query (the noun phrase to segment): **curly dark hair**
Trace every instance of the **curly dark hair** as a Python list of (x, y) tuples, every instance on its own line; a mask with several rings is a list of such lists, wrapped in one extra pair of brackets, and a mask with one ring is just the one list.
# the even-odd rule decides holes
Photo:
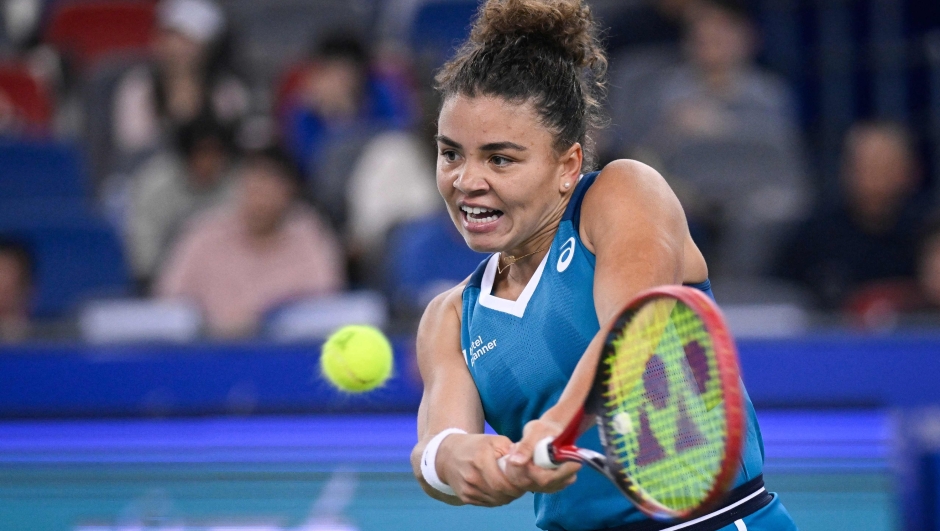
[(598, 29), (588, 6), (580, 0), (489, 0), (480, 7), (468, 41), (461, 46), (453, 59), (443, 66), (436, 76), (436, 87), (444, 99), (457, 94), (473, 97), (477, 95), (497, 96), (513, 102), (533, 104), (543, 124), (555, 134), (555, 150), (562, 151), (579, 141), (584, 151), (584, 169), (591, 169), (595, 161), (593, 132), (607, 124), (600, 106), (606, 91), (607, 58), (598, 36)]

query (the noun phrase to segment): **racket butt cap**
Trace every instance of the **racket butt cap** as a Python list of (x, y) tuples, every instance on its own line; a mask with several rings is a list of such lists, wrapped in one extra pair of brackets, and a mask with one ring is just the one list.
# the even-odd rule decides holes
[(546, 437), (536, 443), (533, 456), (533, 462), (538, 466), (544, 469), (555, 469), (559, 467), (559, 464), (553, 461), (550, 453), (549, 448), (554, 439), (553, 437)]

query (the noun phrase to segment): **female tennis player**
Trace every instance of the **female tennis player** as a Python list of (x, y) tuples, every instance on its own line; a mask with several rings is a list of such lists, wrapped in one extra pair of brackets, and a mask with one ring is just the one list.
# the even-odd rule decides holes
[[(589, 471), (576, 476), (581, 465), (568, 463), (550, 471), (532, 463), (533, 446), (543, 437), (557, 435), (584, 401), (600, 355), (601, 327), (633, 297), (649, 287), (687, 283), (711, 295), (705, 260), (690, 237), (683, 210), (670, 188), (654, 169), (634, 161), (615, 161), (599, 172), (581, 173), (592, 165), (591, 132), (599, 126), (606, 62), (589, 9), (578, 0), (489, 0), (482, 6), (469, 39), (435, 79), (444, 101), (438, 118), (437, 184), (453, 220), (471, 249), (492, 253), (469, 279), (431, 301), (422, 319), (417, 336), (418, 361), (425, 388), (418, 416), (419, 441), (411, 456), (417, 481), (431, 497), (455, 505), (500, 506), (530, 491), (535, 492), (536, 525), (546, 530), (775, 530), (796, 529), (779, 500), (762, 489), (763, 448), (753, 408), (745, 393), (747, 427), (736, 485), (721, 506), (688, 525), (653, 521), (640, 512), (603, 476)], [(596, 427), (579, 438), (577, 446), (601, 450)], [(499, 435), (483, 434), (486, 421)], [(507, 455), (504, 472), (496, 462)]]

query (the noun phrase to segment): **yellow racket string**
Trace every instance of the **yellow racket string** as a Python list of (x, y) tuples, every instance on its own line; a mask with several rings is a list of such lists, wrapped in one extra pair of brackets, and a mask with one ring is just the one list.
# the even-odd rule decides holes
[(687, 510), (700, 504), (710, 492), (721, 467), (727, 435), (726, 419), (712, 342), (702, 321), (690, 308), (675, 299), (661, 298), (643, 305), (625, 327), (605, 361), (607, 376), (604, 409), (605, 432), (612, 447), (614, 460), (619, 464), (639, 498), (650, 498), (675, 511)]

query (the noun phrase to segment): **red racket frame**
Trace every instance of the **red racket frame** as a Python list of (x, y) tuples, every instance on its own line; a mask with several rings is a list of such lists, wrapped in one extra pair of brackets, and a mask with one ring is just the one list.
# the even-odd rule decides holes
[[(609, 334), (624, 313), (634, 311), (651, 299), (667, 297), (676, 299), (689, 307), (701, 318), (710, 337), (715, 354), (722, 391), (724, 396), (726, 423), (728, 430), (727, 442), (719, 473), (711, 489), (701, 504), (685, 511), (676, 511), (661, 504), (644, 492), (625, 474), (621, 475), (626, 484), (622, 486), (606, 463), (607, 459), (599, 460), (595, 452), (575, 446), (576, 439), (597, 421), (595, 415), (586, 413), (584, 404), (580, 407), (563, 432), (549, 444), (549, 454), (553, 462), (572, 461), (585, 463), (609, 477), (641, 511), (657, 520), (684, 519), (707, 512), (728, 492), (735, 478), (743, 445), (744, 420), (743, 401), (737, 352), (723, 316), (715, 303), (700, 290), (685, 286), (671, 285), (653, 288), (639, 294), (606, 326), (605, 334)], [(598, 371), (604, 361), (603, 352), (599, 361)], [(601, 382), (595, 381), (594, 387)], [(605, 350), (609, 344), (605, 341)]]

